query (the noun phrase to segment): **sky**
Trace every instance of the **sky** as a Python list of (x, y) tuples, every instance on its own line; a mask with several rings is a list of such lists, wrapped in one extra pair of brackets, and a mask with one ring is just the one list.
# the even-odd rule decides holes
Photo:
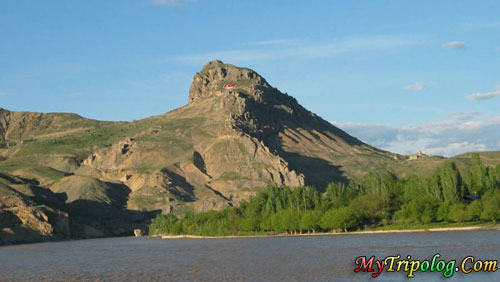
[(195, 73), (208, 61), (218, 59), (231, 64), (252, 68), (266, 78), (270, 84), (295, 97), (303, 106), (369, 144), (398, 153), (411, 154), (421, 150), (429, 154), (451, 156), (469, 151), (500, 150), (500, 1), (424, 0), (294, 1), (150, 0), (97, 0), (77, 1), (55, 0), (40, 1), (22, 0), (0, 0), (0, 107), (17, 111), (56, 112), (74, 112), (86, 117), (103, 120), (135, 120), (163, 113), (187, 104), (189, 86)]

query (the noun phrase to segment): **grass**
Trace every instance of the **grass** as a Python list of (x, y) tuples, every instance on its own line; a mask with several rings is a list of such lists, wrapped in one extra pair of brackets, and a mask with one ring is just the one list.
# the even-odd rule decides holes
[(138, 195), (133, 198), (133, 200), (136, 204), (138, 207), (142, 209), (147, 207), (152, 208), (156, 208), (155, 205), (160, 204), (165, 204), (167, 203), (166, 198), (164, 198), (158, 199), (158, 195), (147, 195), (149, 196), (142, 195)]
[(108, 122), (101, 122), (83, 118), (75, 114), (61, 113), (53, 113), (44, 115), (34, 114), (27, 117), (29, 122), (29, 127), (23, 125), (9, 133), (10, 139), (27, 139), (34, 138), (39, 135), (43, 135), (52, 133), (61, 132), (77, 128), (90, 127), (98, 126), (100, 124), (105, 124)]
[(242, 176), (237, 173), (238, 172), (228, 171), (230, 172), (225, 172), (220, 176), (216, 179), (219, 180), (252, 180), (250, 179)]
[(83, 160), (97, 148), (109, 146), (134, 134), (140, 128), (136, 126), (129, 126), (123, 123), (115, 123), (113, 124), (108, 124), (94, 128), (48, 139), (38, 140), (34, 139), (28, 143), (18, 144), (15, 149), (9, 150), (8, 160), (1, 163), (8, 163), (7, 166), (17, 167), (22, 166), (32, 166), (38, 163), (42, 163), (44, 159), (51, 155), (58, 155), (65, 154), (73, 156), (75, 160)]
[(66, 173), (57, 170), (49, 167), (38, 166), (30, 169), (30, 171), (39, 176), (47, 178), (54, 181), (57, 181), (61, 179), (65, 176), (66, 176)]
[(16, 153), (16, 157), (30, 156), (38, 154), (45, 155), (55, 153), (59, 154), (79, 152), (85, 151), (87, 154), (87, 148), (94, 146), (101, 146), (111, 144), (121, 139), (125, 138), (128, 134), (121, 132), (119, 128), (112, 126), (107, 126), (102, 128), (97, 128), (91, 131), (80, 132), (51, 139), (43, 140), (36, 140), (22, 144), (20, 150)]
[(162, 131), (177, 131), (175, 130), (185, 131), (196, 128), (202, 127), (205, 123), (205, 118), (198, 116), (199, 117), (187, 118), (177, 118), (172, 120), (156, 119), (152, 118), (136, 122), (140, 126), (146, 127), (150, 127), (153, 125), (160, 126), (159, 130)]

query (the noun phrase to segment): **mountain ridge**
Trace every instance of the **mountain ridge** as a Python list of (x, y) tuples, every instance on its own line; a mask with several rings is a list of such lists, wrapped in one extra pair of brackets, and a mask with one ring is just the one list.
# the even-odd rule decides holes
[[(261, 76), (251, 69), (238, 67), (218, 61), (212, 61), (205, 65), (193, 78), (189, 91), (188, 104), (163, 114), (131, 122), (113, 122), (88, 119), (75, 114), (61, 113), (45, 114), (0, 110), (0, 171), (34, 183), (41, 189), (46, 189), (49, 198), (62, 197), (54, 208), (67, 215), (72, 226), (76, 226), (73, 234), (92, 234), (111, 234), (108, 226), (116, 226), (109, 217), (100, 218), (98, 213), (80, 212), (88, 207), (95, 207), (105, 213), (120, 215), (133, 214), (134, 220), (120, 223), (124, 233), (131, 232), (129, 228), (140, 225), (140, 221), (155, 213), (181, 213), (187, 210), (202, 211), (223, 209), (249, 199), (259, 191), (269, 186), (284, 186), (293, 187), (311, 185), (322, 191), (329, 182), (359, 181), (368, 171), (391, 171), (403, 176), (437, 165), (444, 160), (431, 157), (408, 163), (406, 157), (375, 148), (357, 139), (301, 106), (295, 98), (274, 88)], [(112, 207), (109, 203), (121, 203)], [(107, 224), (95, 223), (104, 220)]]

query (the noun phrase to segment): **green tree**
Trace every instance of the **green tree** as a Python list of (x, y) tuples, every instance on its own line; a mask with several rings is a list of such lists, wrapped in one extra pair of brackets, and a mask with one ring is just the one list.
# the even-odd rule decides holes
[(357, 221), (356, 216), (351, 207), (342, 207), (341, 208), (330, 210), (325, 213), (321, 219), (321, 227), (326, 230), (330, 230), (341, 229), (345, 232), (349, 229), (357, 225)]
[(323, 214), (321, 218), (320, 227), (324, 230), (332, 230), (335, 228), (333, 222), (335, 221), (333, 220), (336, 211), (334, 209), (330, 209), (332, 210), (329, 210), (324, 213)]
[(448, 220), (451, 206), (452, 206), (452, 203), (448, 201), (445, 201), (440, 204), (438, 209), (437, 212), (437, 216), (436, 216), (438, 221), (444, 221)]
[(427, 181), (426, 180), (427, 184), (425, 187), (427, 191), (421, 191), (423, 192), (419, 195), (426, 195), (426, 196), (431, 198), (436, 201), (441, 202), (443, 201), (443, 198), (441, 188), (441, 181), (440, 177), (438, 173), (434, 173)]
[(303, 212), (291, 209), (283, 210), (280, 214), (281, 225), (283, 230), (291, 233), (299, 230), (300, 218), (301, 220), (302, 213)]
[(349, 207), (356, 213), (356, 217), (359, 221), (360, 224), (364, 224), (366, 225), (373, 224), (381, 220), (388, 219), (390, 218), (391, 210), (391, 199), (390, 194), (387, 190), (378, 194), (371, 194), (361, 195), (357, 197), (350, 203)]
[(326, 194), (323, 200), (323, 207), (325, 210), (334, 208), (338, 208), (343, 206), (347, 206), (353, 198), (357, 195), (357, 191), (356, 191), (352, 182), (348, 186), (344, 183), (337, 183), (333, 182), (328, 185), (326, 190)]
[(422, 223), (426, 224), (436, 219), (438, 204), (433, 198), (424, 196), (412, 200), (401, 207), (401, 209), (394, 214), (394, 218), (397, 220), (409, 223)]
[(482, 200), (483, 206), (483, 210), (481, 214), (481, 219), (486, 220), (493, 221), (495, 225), (499, 219), (500, 221), (500, 190), (497, 189), (488, 191), (483, 195)]
[(339, 228), (344, 230), (344, 232), (347, 232), (347, 230), (357, 225), (357, 221), (356, 216), (352, 208), (348, 207), (342, 207), (336, 210), (338, 211), (334, 214), (333, 219), (333, 227), (335, 228)]
[(403, 200), (406, 202), (412, 199), (419, 197), (424, 193), (428, 193), (428, 183), (426, 180), (414, 175), (408, 178), (404, 185), (403, 194)]
[(381, 179), (377, 173), (372, 171), (365, 175), (361, 181), (361, 192), (364, 194), (370, 194), (374, 193), (375, 194), (379, 193), (383, 190), (385, 190), (385, 186), (383, 184)]
[(150, 235), (163, 234), (171, 234), (173, 229), (174, 224), (178, 221), (177, 217), (171, 214), (165, 215), (159, 214), (152, 222), (149, 227), (149, 233)]
[(455, 203), (451, 205), (450, 208), (448, 216), (448, 220), (452, 221), (453, 222), (462, 222), (466, 220), (467, 218), (467, 213), (465, 204), (461, 203)]
[(252, 216), (250, 217), (245, 217), (241, 219), (240, 223), (241, 229), (242, 231), (253, 232), (259, 231), (260, 227), (260, 218), (257, 216)]
[(303, 211), (302, 217), (300, 221), (299, 227), (301, 231), (302, 230), (307, 231), (307, 232), (312, 231), (313, 233), (320, 228), (321, 219), (322, 213), (318, 210), (309, 210), (304, 212)]
[(438, 173), (439, 179), (440, 188), (442, 195), (442, 201), (448, 201), (454, 203), (462, 200), (465, 194), (465, 190), (462, 178), (454, 162), (447, 162), (441, 168)]
[(472, 155), (472, 164), (470, 169), (471, 179), (471, 190), (470, 192), (475, 195), (481, 195), (485, 186), (485, 181), (486, 169), (481, 160), (479, 154), (475, 153), (473, 154)]
[(478, 200), (471, 202), (467, 207), (467, 220), (477, 221), (480, 220), (482, 211), (483, 210), (482, 203), (480, 200)]
[(500, 164), (496, 166), (495, 171), (495, 188), (500, 189)]

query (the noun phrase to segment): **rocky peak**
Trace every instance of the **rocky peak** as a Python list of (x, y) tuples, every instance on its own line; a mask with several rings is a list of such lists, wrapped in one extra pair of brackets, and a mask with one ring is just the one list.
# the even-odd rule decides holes
[(190, 104), (199, 100), (202, 99), (227, 95), (237, 92), (243, 93), (252, 96), (255, 100), (260, 100), (263, 92), (267, 89), (273, 89), (262, 76), (250, 69), (237, 67), (217, 60), (207, 63), (194, 77), (190, 88), (189, 97), (189, 102)]
[(315, 127), (319, 121), (322, 127), (330, 125), (302, 107), (295, 98), (284, 93), (273, 87), (260, 75), (251, 69), (239, 67), (219, 61), (210, 61), (194, 76), (189, 95), (189, 104), (194, 106), (201, 105), (206, 106), (202, 101), (214, 100), (221, 113), (229, 114), (229, 119), (233, 121), (236, 128), (255, 137), (260, 138), (281, 132), (285, 126), (294, 127), (301, 125), (309, 125)]

